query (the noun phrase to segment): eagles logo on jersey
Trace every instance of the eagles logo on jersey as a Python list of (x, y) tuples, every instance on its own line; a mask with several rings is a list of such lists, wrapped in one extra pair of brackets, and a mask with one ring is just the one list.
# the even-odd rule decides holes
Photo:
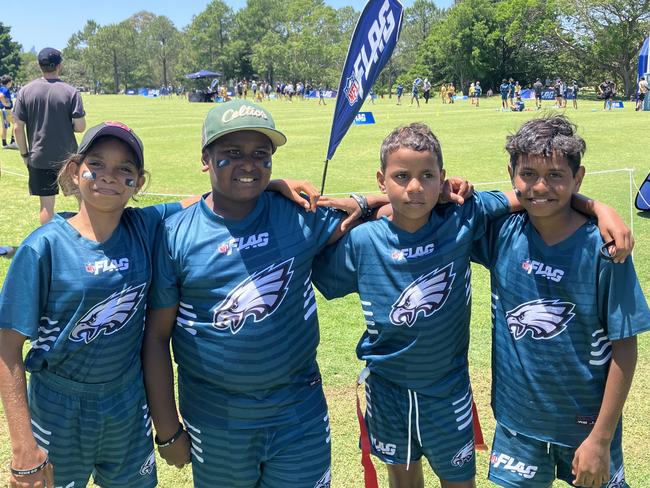
[(324, 474), (319, 480), (314, 487), (315, 488), (330, 488), (331, 480), (331, 470), (328, 468), (326, 472)]
[(443, 306), (450, 292), (455, 276), (453, 272), (453, 262), (441, 269), (436, 269), (418, 278), (407, 287), (392, 306), (389, 316), (390, 321), (395, 325), (406, 325), (410, 327), (416, 322), (417, 317), (420, 313), (425, 317), (429, 317)]
[(140, 475), (142, 476), (151, 475), (154, 471), (156, 465), (155, 460), (155, 453), (156, 452), (152, 451), (147, 458), (143, 464), (140, 469)]
[(213, 326), (220, 330), (229, 329), (235, 335), (243, 326), (245, 321), (248, 317), (253, 317), (254, 322), (260, 322), (276, 310), (286, 295), (293, 272), (291, 269), (293, 258), (279, 264), (270, 266), (261, 271), (256, 272), (234, 288), (220, 304), (214, 310)]
[(529, 331), (532, 338), (537, 340), (553, 338), (565, 330), (569, 322), (576, 315), (572, 312), (575, 305), (569, 302), (562, 302), (556, 299), (536, 299), (522, 304), (506, 313), (506, 320), (511, 333), (516, 340), (522, 339)]
[(454, 456), (451, 461), (451, 465), (457, 467), (462, 467), (466, 463), (470, 461), (474, 455), (474, 442), (475, 441), (471, 440), (458, 451)]
[(622, 465), (614, 474), (605, 488), (624, 488), (627, 486), (625, 481), (624, 466)]
[(130, 319), (135, 314), (144, 295), (145, 283), (127, 288), (119, 292), (114, 293), (107, 298), (91, 308), (86, 314), (79, 319), (72, 330), (69, 335), (69, 339), (76, 342), (84, 341), (88, 344), (102, 334), (109, 335), (114, 333), (121, 329)]

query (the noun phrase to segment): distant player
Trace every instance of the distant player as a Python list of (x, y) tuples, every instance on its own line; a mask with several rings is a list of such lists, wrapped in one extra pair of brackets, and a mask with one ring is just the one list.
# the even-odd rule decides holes
[[(14, 129), (13, 121), (11, 111), (13, 107), (13, 102), (11, 90), (14, 81), (10, 75), (3, 75), (0, 79), (0, 108), (2, 120), (0, 122), (1, 126), (2, 142), (3, 149), (19, 149), (15, 142)], [(11, 138), (9, 143), (6, 141), (7, 131), (11, 126)]]
[(420, 105), (419, 102), (419, 86), (422, 82), (422, 80), (418, 77), (414, 79), (412, 86), (412, 97), (409, 105), (413, 105), (413, 101), (417, 102), (418, 109)]
[(580, 163), (586, 147), (570, 122), (561, 115), (528, 121), (508, 140), (506, 148), (510, 155), (509, 173), (525, 213), (508, 216), (489, 224), (488, 237), (476, 243), (474, 258), (491, 269), (492, 284), (493, 334), (492, 404), (497, 423), (490, 464), (489, 479), (504, 487), (540, 488), (550, 486), (556, 478), (574, 486), (626, 488), (621, 442), (621, 413), (634, 375), (637, 353), (636, 335), (650, 328), (650, 313), (630, 258), (623, 264), (614, 264), (600, 253), (604, 243), (593, 220), (573, 210), (570, 204), (573, 195), (579, 190), (585, 171)]
[(507, 110), (510, 108), (508, 104), (508, 97), (510, 90), (510, 85), (506, 79), (505, 78), (501, 80), (503, 81), (499, 87), (499, 91), (501, 96), (502, 110)]
[(535, 98), (536, 109), (541, 109), (542, 105), (542, 93), (544, 85), (543, 84), (540, 79), (541, 78), (537, 78), (533, 85), (534, 94)]
[(482, 94), (482, 88), (480, 84), (480, 81), (476, 81), (475, 85), (474, 86), (474, 90), (475, 106), (478, 108), (480, 104), (480, 98)]
[(636, 104), (635, 111), (638, 111), (642, 109), (644, 101), (648, 93), (649, 88), (648, 83), (645, 77), (641, 77), (638, 84), (638, 95)]
[(396, 90), (397, 101), (397, 105), (401, 105), (401, 99), (403, 92), (403, 85), (400, 83), (398, 83)]

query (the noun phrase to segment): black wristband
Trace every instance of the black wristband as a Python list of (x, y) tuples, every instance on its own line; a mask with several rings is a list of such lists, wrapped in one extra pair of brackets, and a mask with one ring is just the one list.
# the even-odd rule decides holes
[(369, 208), (367, 200), (365, 196), (357, 193), (353, 193), (349, 196), (354, 199), (359, 206), (361, 211), (360, 218), (366, 220), (371, 214), (373, 210)]
[(20, 156), (23, 158), (25, 158), (29, 157), (30, 153), (28, 152), (29, 153), (26, 153), (22, 154), (21, 152)]
[(25, 476), (34, 474), (44, 469), (49, 463), (49, 457), (45, 457), (47, 458), (39, 465), (33, 468), (24, 470), (20, 469), (15, 469), (12, 467), (10, 467), (10, 470), (13, 475), (20, 476)]
[(171, 445), (179, 439), (182, 434), (185, 430), (183, 424), (179, 423), (179, 427), (176, 433), (172, 437), (165, 441), (160, 441), (157, 435), (154, 438), (155, 443), (159, 448), (163, 448), (167, 447)]

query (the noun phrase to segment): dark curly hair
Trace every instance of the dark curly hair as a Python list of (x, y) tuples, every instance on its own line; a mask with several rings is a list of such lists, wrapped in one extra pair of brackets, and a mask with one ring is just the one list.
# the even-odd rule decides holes
[(515, 134), (508, 136), (505, 148), (510, 156), (510, 166), (514, 169), (522, 156), (533, 155), (545, 156), (560, 155), (567, 159), (574, 176), (580, 167), (582, 157), (586, 150), (586, 142), (576, 134), (576, 126), (563, 115), (553, 115), (530, 120), (523, 125)]

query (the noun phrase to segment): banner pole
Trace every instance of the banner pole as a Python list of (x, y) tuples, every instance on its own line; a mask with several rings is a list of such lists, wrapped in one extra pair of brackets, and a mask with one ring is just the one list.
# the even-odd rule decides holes
[(324, 192), (324, 190), (326, 177), (327, 173), (328, 165), (329, 160), (327, 159), (326, 158), (325, 162), (322, 179), (321, 188), (320, 192), (322, 196)]

